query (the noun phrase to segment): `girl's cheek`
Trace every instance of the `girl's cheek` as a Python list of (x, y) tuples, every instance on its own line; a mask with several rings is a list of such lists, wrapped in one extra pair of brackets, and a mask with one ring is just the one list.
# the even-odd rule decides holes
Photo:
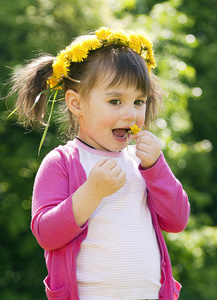
[(139, 128), (143, 128), (145, 120), (144, 116), (142, 116), (142, 117), (139, 121), (137, 125), (138, 125)]

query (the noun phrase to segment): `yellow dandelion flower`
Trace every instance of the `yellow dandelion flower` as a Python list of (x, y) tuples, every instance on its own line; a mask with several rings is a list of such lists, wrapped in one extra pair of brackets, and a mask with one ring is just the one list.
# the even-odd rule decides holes
[(96, 50), (96, 49), (101, 47), (102, 45), (96, 36), (90, 36), (86, 38), (78, 40), (77, 42), (73, 44), (68, 53), (68, 59), (73, 62), (82, 62), (88, 55), (91, 50)]
[(91, 40), (90, 38), (88, 42), (89, 44), (89, 50), (95, 50), (101, 47), (102, 47), (102, 45), (99, 40), (96, 36), (91, 36)]
[(73, 46), (68, 48), (69, 49), (65, 49), (68, 51), (65, 51), (65, 56), (64, 56), (66, 60), (71, 61), (72, 61), (72, 57), (74, 48), (74, 44)]
[(57, 79), (55, 78), (49, 78), (47, 81), (47, 83), (50, 87), (51, 88), (55, 87), (58, 83)]
[(142, 129), (138, 128), (139, 127), (135, 124), (131, 127), (130, 128), (130, 132), (129, 130), (126, 137), (127, 143), (127, 149), (128, 151), (129, 139), (130, 135), (132, 134), (136, 134)]
[[(97, 40), (92, 38), (91, 36), (90, 39), (89, 37), (86, 41), (85, 39), (81, 44), (80, 42), (79, 46), (82, 50), (83, 48), (83, 50), (86, 55), (87, 52), (88, 54), (90, 50), (94, 50), (98, 48), (96, 47), (98, 47), (100, 43), (98, 39)], [(97, 42), (98, 40), (98, 44)]]
[(68, 47), (65, 49), (60, 51), (58, 55), (57, 54), (57, 59), (63, 60), (63, 61), (67, 59), (67, 55), (69, 50)]
[(120, 42), (124, 44), (128, 44), (130, 40), (130, 37), (129, 36), (124, 30), (120, 29), (115, 29), (117, 30), (113, 30), (113, 34), (111, 35), (110, 36), (108, 40), (110, 41), (111, 40), (116, 40), (114, 41), (118, 40), (116, 41), (120, 40)]
[(145, 32), (141, 31), (137, 31), (140, 38), (140, 42), (143, 47), (150, 48), (152, 47), (152, 43), (149, 38), (147, 34)]
[(53, 66), (53, 76), (58, 79), (61, 79), (62, 75), (64, 77), (66, 77), (69, 71), (69, 69), (70, 63), (67, 61), (62, 60), (64, 59), (58, 59), (55, 61), (54, 62), (52, 66)]
[(141, 46), (139, 34), (138, 33), (130, 32), (129, 34), (130, 38), (129, 47), (130, 48), (134, 50), (138, 53), (140, 54), (141, 50)]
[(152, 49), (150, 49), (152, 50), (148, 49), (145, 55), (145, 60), (147, 61), (147, 65), (148, 64), (153, 68), (157, 67), (156, 66), (156, 62), (154, 58)]
[(83, 43), (77, 43), (79, 44), (75, 44), (71, 50), (69, 56), (70, 56), (70, 60), (73, 62), (82, 62), (83, 60), (83, 59), (87, 58), (88, 54), (89, 50), (88, 52), (88, 47), (83, 45), (81, 44)]
[(108, 39), (113, 32), (112, 31), (110, 28), (102, 27), (99, 28), (99, 29), (95, 31), (95, 35), (96, 35), (98, 39), (103, 41), (104, 40), (108, 40)]
[(62, 89), (62, 87), (61, 86), (55, 87), (58, 83), (59, 83), (57, 79), (53, 77), (50, 77), (47, 81), (47, 83), (52, 90), (53, 88), (56, 89)]
[(131, 128), (130, 126), (131, 132), (131, 134), (136, 134), (142, 129), (138, 128), (138, 127), (135, 123)]

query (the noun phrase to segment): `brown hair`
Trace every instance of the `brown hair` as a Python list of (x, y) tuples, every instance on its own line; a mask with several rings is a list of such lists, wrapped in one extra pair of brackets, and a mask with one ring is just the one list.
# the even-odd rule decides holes
[[(134, 86), (138, 89), (143, 91), (147, 96), (147, 104), (145, 124), (148, 127), (149, 122), (155, 118), (158, 112), (158, 108), (162, 103), (162, 93), (160, 88), (156, 81), (156, 76), (149, 74), (145, 61), (138, 53), (127, 47), (123, 46), (112, 45), (92, 51), (84, 61), (80, 63), (72, 63), (70, 67), (70, 77), (81, 82), (79, 83), (74, 82), (67, 78), (63, 78), (64, 88), (64, 92), (69, 89), (73, 89), (81, 94), (82, 97), (86, 98), (90, 90), (102, 80), (108, 80), (108, 87), (116, 86), (120, 84), (125, 84), (128, 86)], [(46, 109), (47, 95), (42, 93), (37, 103), (33, 108), (33, 105), (38, 94), (47, 88), (47, 80), (52, 74), (52, 63), (56, 57), (49, 55), (43, 55), (28, 62), (26, 66), (12, 78), (13, 86), (9, 95), (11, 95), (16, 92), (17, 96), (16, 106), (19, 117), (19, 121), (22, 121), (25, 126), (37, 124), (44, 124)], [(63, 116), (61, 121), (67, 122), (65, 127), (67, 132), (68, 138), (70, 138), (77, 133), (77, 120), (68, 109), (65, 103), (58, 107), (59, 115)], [(68, 117), (66, 119), (66, 111)]]

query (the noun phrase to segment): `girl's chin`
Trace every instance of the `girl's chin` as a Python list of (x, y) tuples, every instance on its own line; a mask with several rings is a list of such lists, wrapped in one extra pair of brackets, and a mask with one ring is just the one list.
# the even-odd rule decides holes
[(108, 152), (116, 152), (121, 151), (125, 148), (127, 147), (126, 139), (125, 142), (123, 140), (121, 143), (119, 139), (117, 144), (117, 142), (116, 139), (114, 143), (112, 143), (112, 142), (108, 144), (107, 143), (105, 144), (99, 144), (95, 145), (94, 149), (95, 148), (97, 150)]
[(100, 149), (97, 150), (99, 150), (111, 152), (117, 152), (121, 151), (127, 147), (127, 145), (126, 141), (124, 142), (120, 142), (120, 141), (117, 143), (118, 142), (114, 143), (110, 143), (110, 144), (106, 146), (106, 145)]
[(127, 144), (129, 141), (126, 136), (122, 137), (115, 136), (113, 133), (112, 138), (113, 139), (109, 138), (103, 142), (101, 143), (94, 140), (94, 143), (87, 142), (87, 144), (88, 144), (97, 150), (112, 152), (122, 151), (123, 149), (127, 147)]

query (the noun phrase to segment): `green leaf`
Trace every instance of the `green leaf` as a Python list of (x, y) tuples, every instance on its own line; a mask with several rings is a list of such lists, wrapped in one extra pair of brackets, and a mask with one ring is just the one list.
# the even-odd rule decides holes
[(18, 108), (15, 108), (8, 116), (7, 118), (9, 118), (16, 112)]
[(51, 119), (54, 107), (56, 96), (57, 98), (58, 91), (58, 89), (55, 93), (52, 103), (50, 112), (48, 120), (43, 134), (41, 139), (38, 151), (38, 155), (40, 155), (40, 151), (44, 142), (48, 129), (48, 128), (50, 124)]
[(37, 97), (36, 97), (33, 105), (28, 112), (29, 113), (35, 106), (38, 102), (42, 94), (43, 94), (49, 91), (49, 89), (45, 89), (47, 90), (44, 90), (37, 95)]
[[(65, 100), (65, 97), (57, 99), (56, 98), (55, 102), (59, 102)], [(50, 102), (53, 102), (55, 100), (50, 100)]]
[(29, 109), (27, 113), (29, 113), (35, 106), (38, 102), (42, 93), (43, 92), (40, 92), (35, 99), (33, 106)]
[(42, 94), (46, 93), (51, 90), (49, 89), (51, 88), (44, 90), (40, 93)]

